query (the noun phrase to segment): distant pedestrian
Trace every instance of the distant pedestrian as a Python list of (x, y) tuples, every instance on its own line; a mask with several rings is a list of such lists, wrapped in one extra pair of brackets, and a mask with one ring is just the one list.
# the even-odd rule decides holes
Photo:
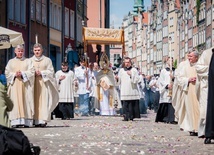
[(145, 103), (145, 94), (144, 90), (145, 86), (144, 79), (144, 74), (140, 75), (140, 83), (139, 81), (138, 86), (140, 94), (140, 99), (139, 104), (140, 110), (140, 114), (147, 114), (147, 109)]
[(86, 64), (86, 60), (85, 59), (81, 59), (80, 62), (80, 66), (76, 68), (75, 69), (75, 74), (78, 80), (78, 87), (79, 103), (79, 113), (83, 116), (88, 116), (89, 114), (89, 96), (91, 83), (90, 79), (91, 80), (88, 75), (88, 69)]
[[(173, 78), (173, 68), (170, 68), (173, 66), (170, 66), (170, 60), (172, 65), (173, 63), (173, 59), (169, 57), (168, 58), (166, 64), (166, 68), (162, 69), (160, 74), (159, 83), (160, 98), (160, 102), (156, 117), (155, 122), (162, 122), (175, 124), (176, 123), (175, 120), (174, 111), (175, 111), (172, 105), (172, 96), (170, 92), (171, 90), (172, 92), (173, 82), (172, 84)], [(172, 69), (171, 71), (169, 70)]]

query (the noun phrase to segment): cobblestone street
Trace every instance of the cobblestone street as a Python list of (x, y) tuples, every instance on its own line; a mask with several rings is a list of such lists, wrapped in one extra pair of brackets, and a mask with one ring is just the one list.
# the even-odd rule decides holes
[(41, 147), (41, 155), (45, 154), (58, 155), (69, 155), (71, 154), (80, 155), (84, 154), (89, 155), (103, 155), (118, 154), (116, 155), (125, 154), (132, 155), (143, 154), (147, 155), (148, 154), (179, 154), (194, 155), (199, 154), (208, 155), (214, 154), (214, 144), (207, 145), (203, 144), (204, 140), (196, 137), (190, 137), (188, 132), (180, 131), (178, 125), (159, 123), (154, 123), (155, 114), (151, 111), (147, 116), (127, 122), (122, 121), (122, 117), (117, 116), (113, 117), (104, 116), (76, 117), (72, 120), (58, 120), (56, 119), (51, 121), (46, 128), (24, 128), (22, 129), (32, 143)]

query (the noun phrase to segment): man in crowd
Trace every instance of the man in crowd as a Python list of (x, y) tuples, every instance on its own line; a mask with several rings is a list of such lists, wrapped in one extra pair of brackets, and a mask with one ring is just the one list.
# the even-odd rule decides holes
[(54, 70), (51, 59), (43, 55), (43, 48), (41, 44), (37, 43), (33, 45), (33, 48), (34, 56), (30, 58), (32, 59), (35, 70), (35, 74), (34, 93), (34, 104), (35, 102), (34, 108), (35, 106), (34, 122), (36, 127), (44, 127), (46, 126), (48, 121), (50, 121), (51, 117), (51, 113), (55, 108), (58, 103), (59, 97), (56, 83)]
[(131, 59), (129, 57), (125, 57), (124, 60), (124, 67), (120, 69), (119, 73), (118, 74), (115, 78), (118, 82), (120, 84), (121, 92), (121, 100), (123, 103), (123, 109), (124, 121), (127, 121), (132, 120), (132, 122), (134, 118), (140, 118), (139, 101), (140, 97), (139, 93), (138, 84), (140, 81), (140, 77), (138, 72), (136, 68), (132, 67)]
[(174, 124), (175, 122), (174, 111), (175, 111), (172, 105), (172, 94), (171, 94), (173, 86), (173, 73), (174, 69), (172, 66), (173, 62), (173, 58), (168, 57), (167, 60), (166, 64), (166, 68), (162, 69), (160, 74), (159, 83), (160, 99), (159, 103), (160, 101), (159, 107), (157, 113), (155, 122), (162, 122)]
[(142, 72), (139, 72), (140, 80), (138, 84), (138, 86), (140, 97), (139, 104), (140, 110), (140, 114), (147, 114), (147, 111), (145, 103), (145, 96), (144, 87), (145, 89), (144, 76), (146, 75), (142, 74), (140, 73)]
[(95, 74), (96, 76), (96, 71), (94, 71), (94, 63), (89, 63), (88, 73), (91, 83), (91, 90), (89, 94), (89, 113), (90, 115), (94, 115), (95, 113), (95, 104), (94, 106), (95, 101), (95, 97), (96, 89), (95, 90), (96, 85), (96, 81)]
[(156, 113), (158, 109), (159, 103), (159, 93), (158, 78), (157, 80), (155, 76), (152, 76), (151, 79), (150, 83), (149, 81), (150, 93), (150, 98), (153, 109), (154, 107), (154, 112)]
[[(180, 127), (183, 122), (180, 120), (182, 120), (183, 116), (182, 111), (183, 107), (182, 103), (185, 103), (183, 102), (184, 98), (184, 92), (182, 91), (182, 87), (179, 85), (178, 80), (180, 71), (182, 67), (184, 67), (186, 62), (184, 61), (189, 61), (187, 58), (187, 60), (180, 62), (180, 63), (176, 69), (175, 68), (174, 74), (174, 78), (172, 94), (172, 104), (175, 110), (175, 119), (178, 123), (178, 124)], [(188, 54), (186, 56), (188, 59)], [(179, 119), (180, 117), (181, 119)]]
[(152, 108), (151, 95), (151, 90), (149, 84), (151, 80), (151, 76), (150, 75), (146, 75), (144, 81), (145, 85), (144, 89), (145, 95), (145, 100), (146, 110), (149, 106), (149, 110), (153, 109)]
[(56, 75), (57, 85), (58, 83), (59, 99), (59, 109), (62, 113), (63, 117), (62, 119), (64, 120), (68, 120), (69, 119), (74, 118), (74, 96), (75, 86), (77, 86), (77, 80), (73, 71), (69, 70), (68, 64), (67, 62), (63, 62), (61, 65), (61, 70), (57, 71), (55, 75)]
[(195, 67), (195, 65), (198, 60), (199, 55), (198, 51), (194, 50), (190, 52), (189, 51), (188, 60), (182, 65), (184, 66), (180, 69), (178, 77), (178, 83), (181, 87), (182, 90), (184, 94), (181, 97), (183, 96), (183, 99), (181, 101), (181, 114), (179, 118), (180, 126), (180, 128), (184, 130), (184, 131), (188, 131), (190, 134), (190, 136), (197, 136), (198, 129), (199, 125), (199, 118), (200, 114), (199, 109), (199, 104), (196, 93), (196, 79), (197, 75)]
[(33, 125), (34, 105), (34, 100), (33, 102), (34, 94), (33, 96), (34, 76), (35, 70), (33, 66), (33, 64), (31, 60), (24, 57), (24, 48), (22, 45), (18, 45), (15, 49), (15, 58), (9, 60), (8, 64), (7, 64), (5, 72), (8, 84), (8, 94), (14, 104), (13, 110), (9, 113), (9, 117), (11, 121), (11, 126), (14, 127), (24, 126), (25, 127), (29, 127)]
[(78, 92), (77, 92), (79, 96), (79, 113), (83, 116), (88, 116), (89, 114), (89, 94), (91, 90), (91, 80), (88, 75), (88, 69), (86, 65), (86, 60), (82, 59), (80, 61), (80, 66), (76, 68), (75, 69), (75, 74), (78, 80)]

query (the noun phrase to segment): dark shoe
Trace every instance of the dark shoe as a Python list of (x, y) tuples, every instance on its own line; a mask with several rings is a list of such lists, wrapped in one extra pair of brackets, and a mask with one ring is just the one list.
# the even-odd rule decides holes
[(174, 121), (170, 122), (168, 123), (170, 124), (178, 124), (178, 122)]
[(199, 135), (195, 132), (190, 132), (190, 136), (197, 136)]
[(199, 136), (198, 138), (205, 138), (205, 135), (201, 135), (203, 136)]
[(30, 142), (31, 151), (33, 154), (34, 155), (39, 155), (41, 150), (42, 149), (38, 146), (35, 146), (31, 143)]
[(46, 127), (47, 123), (43, 124), (40, 124), (40, 127)]
[(34, 126), (36, 127), (46, 127), (47, 123), (43, 124), (38, 124)]
[(124, 118), (122, 121), (127, 121), (129, 120)]
[(211, 144), (211, 138), (207, 138), (204, 140), (204, 144)]

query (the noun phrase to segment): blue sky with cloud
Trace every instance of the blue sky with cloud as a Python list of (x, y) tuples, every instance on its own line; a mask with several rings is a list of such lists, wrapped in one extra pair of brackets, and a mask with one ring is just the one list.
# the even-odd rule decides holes
[[(111, 27), (113, 24), (115, 28), (117, 28), (121, 26), (123, 18), (125, 17), (123, 16), (129, 15), (127, 14), (131, 11), (133, 11), (134, 0), (110, 0), (110, 21)], [(144, 0), (145, 10), (147, 10), (147, 7), (151, 5), (151, 0)]]

